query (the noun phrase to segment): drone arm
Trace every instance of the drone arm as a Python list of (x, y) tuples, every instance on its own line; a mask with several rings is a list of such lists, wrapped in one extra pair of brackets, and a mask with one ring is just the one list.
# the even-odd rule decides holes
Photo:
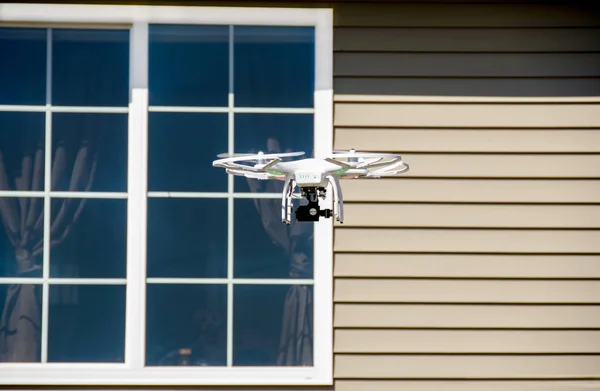
[(282, 197), (282, 204), (281, 217), (283, 222), (287, 224), (291, 223), (290, 219), (289, 206), (291, 202), (290, 197), (291, 178), (288, 176), (285, 180), (283, 188)]
[(296, 183), (294, 179), (290, 180), (289, 190), (287, 196), (287, 217), (288, 225), (290, 221), (291, 223), (292, 209), (293, 205), (292, 201), (294, 188), (296, 187)]
[(340, 182), (338, 177), (334, 175), (330, 175), (328, 178), (330, 182), (333, 186), (334, 192), (334, 213), (337, 219), (342, 224), (344, 220), (343, 203), (343, 196)]
[(332, 158), (325, 158), (324, 160), (328, 162), (336, 165), (342, 168), (350, 169), (352, 166), (346, 163), (338, 161)]

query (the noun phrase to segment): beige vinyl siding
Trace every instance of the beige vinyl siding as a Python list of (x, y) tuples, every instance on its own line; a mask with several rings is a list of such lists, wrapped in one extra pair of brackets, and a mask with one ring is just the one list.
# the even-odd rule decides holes
[(600, 151), (600, 18), (584, 6), (560, 4), (441, 4), (343, 4), (336, 19), (335, 46), (335, 148), (401, 153), (412, 169), (404, 177), (371, 181), (343, 181), (346, 223), (336, 224), (334, 241), (335, 359), (336, 389), (353, 391), (430, 390), (573, 390), (600, 385), (586, 380), (600, 376)]

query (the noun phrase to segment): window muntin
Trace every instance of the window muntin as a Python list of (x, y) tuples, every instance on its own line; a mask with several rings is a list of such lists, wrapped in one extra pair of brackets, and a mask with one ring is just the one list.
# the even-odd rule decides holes
[[(246, 201), (247, 197), (261, 199), (276, 200), (280, 197), (278, 193), (254, 193), (246, 194), (237, 190), (232, 178), (227, 178), (227, 188), (225, 192), (203, 192), (197, 189), (174, 191), (170, 191), (171, 184), (163, 187), (168, 190), (151, 191), (145, 201), (140, 197), (140, 186), (145, 186), (145, 177), (132, 176), (136, 171), (144, 175), (150, 166), (139, 166), (140, 158), (144, 158), (145, 153), (140, 154), (135, 143), (140, 140), (143, 146), (146, 130), (148, 126), (144, 119), (142, 110), (148, 110), (145, 102), (144, 93), (145, 81), (144, 70), (139, 64), (147, 64), (147, 52), (144, 48), (144, 42), (149, 40), (148, 36), (143, 37), (148, 31), (147, 24), (160, 24), (187, 23), (195, 26), (210, 25), (214, 21), (227, 27), (231, 38), (236, 21), (241, 21), (240, 25), (245, 24), (249, 20), (260, 25), (289, 25), (305, 24), (314, 30), (314, 26), (321, 26), (321, 33), (314, 32), (314, 36), (321, 35), (320, 41), (315, 43), (316, 58), (321, 57), (321, 63), (325, 68), (325, 72), (321, 71), (315, 83), (325, 89), (326, 94), (319, 96), (315, 93), (314, 103), (322, 102), (315, 107), (305, 107), (299, 108), (272, 105), (274, 107), (263, 106), (256, 109), (244, 107), (236, 108), (234, 97), (231, 93), (231, 81), (235, 79), (235, 73), (228, 66), (228, 89), (227, 106), (201, 106), (154, 106), (150, 105), (150, 114), (168, 114), (184, 112), (214, 113), (226, 113), (228, 120), (228, 141), (227, 150), (233, 151), (236, 139), (229, 136), (235, 133), (235, 114), (283, 114), (288, 115), (307, 114), (314, 115), (315, 121), (310, 136), (316, 133), (316, 127), (326, 131), (319, 144), (314, 144), (314, 149), (324, 152), (328, 150), (329, 145), (322, 142), (330, 139), (330, 124), (326, 121), (330, 119), (330, 86), (330, 50), (322, 50), (329, 47), (330, 39), (326, 37), (331, 32), (322, 28), (330, 28), (330, 21), (327, 21), (326, 12), (306, 12), (307, 10), (244, 10), (228, 8), (219, 9), (215, 8), (208, 8), (200, 9), (186, 7), (186, 13), (176, 12), (169, 12), (173, 7), (145, 7), (144, 11), (147, 18), (147, 22), (137, 20), (131, 30), (132, 43), (129, 47), (132, 59), (130, 80), (130, 98), (129, 139), (133, 144), (128, 145), (128, 193), (116, 191), (107, 192), (108, 187), (103, 187), (100, 192), (87, 192), (75, 189), (67, 195), (64, 191), (55, 191), (51, 186), (49, 175), (44, 178), (44, 190), (34, 194), (30, 192), (26, 195), (32, 195), (45, 201), (60, 197), (75, 198), (97, 198), (111, 201), (120, 200), (128, 203), (127, 216), (136, 216), (136, 219), (127, 221), (128, 231), (128, 248), (127, 252), (129, 259), (127, 266), (129, 279), (97, 277), (86, 278), (60, 277), (49, 277), (50, 267), (46, 267), (42, 281), (26, 281), (42, 287), (39, 297), (42, 307), (47, 309), (41, 313), (40, 317), (49, 321), (49, 311), (51, 298), (49, 293), (57, 290), (52, 287), (71, 288), (78, 286), (103, 287), (126, 288), (128, 305), (125, 317), (127, 319), (128, 335), (124, 343), (125, 352), (123, 364), (110, 365), (111, 360), (106, 359), (104, 364), (85, 368), (95, 368), (91, 371), (80, 372), (75, 364), (69, 364), (65, 367), (54, 367), (54, 361), (58, 362), (70, 359), (60, 358), (56, 359), (58, 353), (48, 354), (48, 344), (41, 346), (41, 356), (48, 362), (41, 367), (28, 367), (23, 364), (9, 365), (10, 369), (5, 378), (10, 383), (11, 379), (26, 379), (25, 382), (42, 383), (56, 383), (76, 381), (80, 384), (144, 384), (152, 372), (146, 372), (152, 367), (143, 365), (145, 359), (139, 355), (152, 347), (146, 345), (140, 350), (140, 341), (144, 341), (144, 335), (147, 330), (143, 330), (137, 325), (146, 326), (135, 318), (135, 312), (143, 316), (146, 309), (139, 311), (130, 304), (135, 304), (155, 287), (170, 286), (183, 288), (195, 286), (201, 288), (224, 286), (227, 292), (225, 297), (227, 311), (231, 312), (239, 295), (233, 294), (247, 287), (255, 288), (255, 292), (271, 290), (275, 288), (282, 288), (284, 292), (301, 291), (293, 288), (308, 288), (304, 291), (312, 291), (312, 284), (316, 284), (320, 279), (321, 298), (331, 293), (326, 270), (321, 270), (315, 276), (315, 280), (306, 277), (281, 279), (273, 278), (244, 279), (237, 281), (230, 266), (234, 264), (233, 237), (233, 224), (228, 221), (227, 230), (227, 275), (225, 279), (217, 278), (208, 278), (162, 277), (149, 277), (147, 286), (143, 289), (144, 293), (141, 297), (136, 291), (140, 285), (138, 279), (132, 279), (131, 275), (138, 276), (145, 272), (146, 266), (140, 267), (139, 263), (131, 263), (131, 259), (144, 259), (137, 256), (144, 256), (147, 251), (132, 250), (132, 244), (140, 244), (146, 242), (145, 235), (140, 236), (135, 227), (140, 227), (137, 218), (140, 208), (131, 206), (134, 200), (142, 201), (139, 205), (162, 199), (166, 201), (178, 201), (182, 198), (190, 198), (194, 200), (216, 200), (226, 201), (227, 207), (228, 220), (234, 221), (236, 201)], [(239, 335), (244, 335), (244, 330), (239, 329), (239, 320), (228, 318), (226, 330), (228, 342), (226, 364), (234, 366), (228, 369), (217, 367), (212, 367), (209, 372), (198, 367), (192, 372), (183, 372), (177, 367), (177, 376), (173, 378), (172, 373), (163, 371), (168, 368), (157, 368), (152, 376), (153, 384), (159, 383), (168, 384), (263, 384), (267, 383), (276, 384), (321, 384), (330, 382), (331, 366), (327, 358), (331, 353), (330, 327), (327, 320), (330, 313), (330, 302), (321, 301), (316, 303), (309, 297), (309, 302), (317, 307), (314, 312), (317, 324), (325, 325), (328, 329), (315, 335), (316, 349), (320, 350), (321, 354), (315, 354), (314, 366), (310, 366), (305, 369), (289, 370), (277, 365), (271, 369), (256, 367), (246, 370), (241, 369), (245, 359), (238, 357), (245, 345), (239, 345), (233, 337), (238, 329)], [(82, 13), (71, 13), (63, 11), (72, 8), (89, 11), (84, 20), (90, 22), (104, 21), (104, 23), (111, 23), (107, 20), (115, 19), (122, 23), (124, 17), (134, 21), (131, 11), (140, 7), (114, 7), (72, 6), (51, 6), (47, 7), (50, 12), (30, 14), (33, 22), (49, 21), (77, 22), (76, 18), (82, 18)], [(78, 106), (46, 107), (35, 107), (30, 110), (44, 113), (46, 133), (52, 134), (52, 117), (60, 113), (80, 113), (91, 114), (104, 113), (108, 114), (125, 113), (129, 111), (126, 107), (110, 106), (108, 101), (97, 100), (93, 103), (99, 106), (88, 106), (84, 109)], [(47, 73), (46, 82), (46, 100), (50, 101), (52, 97), (52, 73), (47, 70), (52, 67), (52, 61), (48, 61), (46, 69)], [(51, 38), (55, 29), (47, 30), (47, 49), (51, 56), (53, 48)], [(325, 266), (330, 265), (329, 255), (321, 250), (317, 256), (325, 261)], [(52, 137), (44, 142), (44, 150), (52, 153)], [(51, 202), (44, 202), (44, 215), (51, 216)], [(15, 16), (10, 7), (0, 18), (6, 20)], [(327, 238), (329, 234), (325, 234), (325, 241), (321, 244), (314, 244), (322, 249), (327, 249), (329, 245)], [(37, 375), (34, 380), (22, 374), (35, 369)], [(49, 266), (50, 255), (44, 255), (41, 266)], [(45, 170), (48, 174), (52, 165), (52, 159), (43, 159), (49, 163), (45, 166)], [(62, 357), (73, 357), (77, 355), (72, 352), (63, 352)], [(52, 219), (44, 220), (44, 228), (49, 228)], [(48, 342), (48, 329), (41, 341)], [(135, 335), (142, 331), (140, 339), (130, 338)], [(233, 45), (228, 41), (229, 57)], [(112, 12), (94, 12), (101, 9), (108, 10)], [(21, 195), (16, 191), (11, 191), (10, 195)], [(20, 14), (18, 20), (28, 20)], [(87, 104), (83, 98), (80, 102), (82, 106)], [(325, 227), (321, 224), (318, 228), (323, 232)], [(237, 317), (243, 319), (244, 314), (240, 313)], [(231, 379), (223, 383), (226, 376)], [(8, 111), (0, 106), (0, 111)], [(0, 197), (8, 195), (0, 192)], [(0, 285), (8, 281), (0, 280)], [(147, 11), (153, 8), (158, 12)], [(250, 355), (246, 354), (246, 363)], [(70, 271), (65, 274), (75, 275)], [(133, 302), (131, 297), (138, 297)], [(64, 379), (80, 379), (79, 381)], [(0, 372), (2, 372), (2, 366), (0, 363)], [(323, 247), (324, 242), (328, 245)], [(54, 379), (49, 381), (44, 379)]]

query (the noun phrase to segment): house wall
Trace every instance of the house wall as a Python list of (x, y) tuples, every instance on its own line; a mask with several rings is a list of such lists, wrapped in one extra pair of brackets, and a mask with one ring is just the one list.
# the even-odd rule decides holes
[[(346, 223), (335, 228), (335, 386), (330, 388), (271, 388), (267, 390), (406, 391), (572, 391), (600, 384), (591, 379), (600, 375), (600, 117), (600, 15), (584, 3), (463, 1), (459, 4), (441, 0), (437, 2), (378, 3), (367, 1), (305, 3), (193, 2), (208, 5), (330, 6), (334, 8), (335, 147), (401, 153), (412, 168), (403, 178), (345, 182)], [(249, 390), (242, 386), (218, 390)]]
[(346, 4), (337, 7), (335, 38), (335, 147), (402, 153), (412, 170), (401, 179), (344, 182), (347, 222), (335, 229), (335, 374), (338, 391), (573, 390), (592, 385), (580, 380), (597, 376), (600, 362), (600, 281), (600, 207), (600, 67), (600, 19), (595, 11), (578, 4), (456, 4), (442, 3)]

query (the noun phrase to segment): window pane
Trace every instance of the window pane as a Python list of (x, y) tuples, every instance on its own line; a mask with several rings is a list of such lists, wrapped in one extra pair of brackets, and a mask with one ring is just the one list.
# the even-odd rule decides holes
[(3, 227), (0, 231), (0, 277), (42, 277), (44, 215), (44, 198), (28, 198), (0, 197), (0, 220)]
[(211, 166), (216, 157), (217, 153), (227, 152), (228, 124), (227, 114), (221, 114), (159, 113), (155, 112), (149, 114), (149, 191), (173, 191), (177, 192), (192, 191), (227, 192), (227, 176), (222, 169)]
[(103, 199), (53, 198), (51, 208), (52, 221), (51, 226), (51, 232), (50, 273), (52, 277), (59, 277), (70, 278), (74, 277), (93, 278), (124, 278), (126, 274), (126, 200)]
[(203, 285), (147, 284), (147, 307), (146, 366), (226, 366), (227, 294), (226, 285)]
[(289, 226), (281, 222), (281, 199), (236, 199), (234, 205), (234, 274), (236, 278), (313, 278), (313, 224), (304, 222), (294, 222)]
[(276, 27), (254, 26), (235, 26), (234, 31), (234, 57), (235, 69), (234, 86), (235, 106), (250, 107), (313, 107), (313, 97), (315, 80), (315, 35), (313, 27)]
[(167, 277), (202, 278), (226, 277), (227, 273), (227, 199), (201, 199), (171, 198), (169, 199), (148, 199), (148, 262), (147, 273), (148, 277)]
[[(304, 151), (306, 155), (293, 158), (298, 159), (312, 157), (314, 146), (313, 115), (295, 114), (235, 114), (235, 140), (234, 147), (236, 153), (256, 153), (260, 151), (267, 153), (293, 152)], [(234, 183), (236, 192), (255, 192), (259, 193), (270, 192), (282, 193), (283, 187), (283, 181), (273, 180), (259, 180), (236, 176)]]
[(87, 106), (127, 106), (129, 94), (129, 30), (108, 30), (54, 29), (52, 33), (53, 44), (52, 49), (52, 105)]
[(151, 25), (149, 29), (149, 82), (150, 104), (161, 106), (227, 106), (229, 82), (228, 69), (229, 47), (228, 41), (229, 35), (229, 26)]
[(44, 113), (0, 112), (0, 190), (44, 190), (44, 122)]
[(125, 297), (126, 291), (124, 285), (51, 285), (49, 296), (50, 301), (48, 339), (48, 362), (124, 362), (125, 328)]
[(313, 366), (313, 286), (295, 285), (235, 285), (234, 290), (234, 329), (233, 364), (239, 366)]
[(45, 29), (7, 28), (0, 28), (0, 104), (25, 105), (40, 105), (46, 103), (46, 38), (47, 34)]
[(52, 169), (52, 191), (108, 191), (123, 192), (127, 190), (127, 159), (128, 137), (128, 119), (126, 114), (53, 114), (53, 121), (52, 142), (53, 146)]
[(23, 284), (0, 284), (0, 362), (40, 362), (41, 338), (42, 289), (41, 285)]

